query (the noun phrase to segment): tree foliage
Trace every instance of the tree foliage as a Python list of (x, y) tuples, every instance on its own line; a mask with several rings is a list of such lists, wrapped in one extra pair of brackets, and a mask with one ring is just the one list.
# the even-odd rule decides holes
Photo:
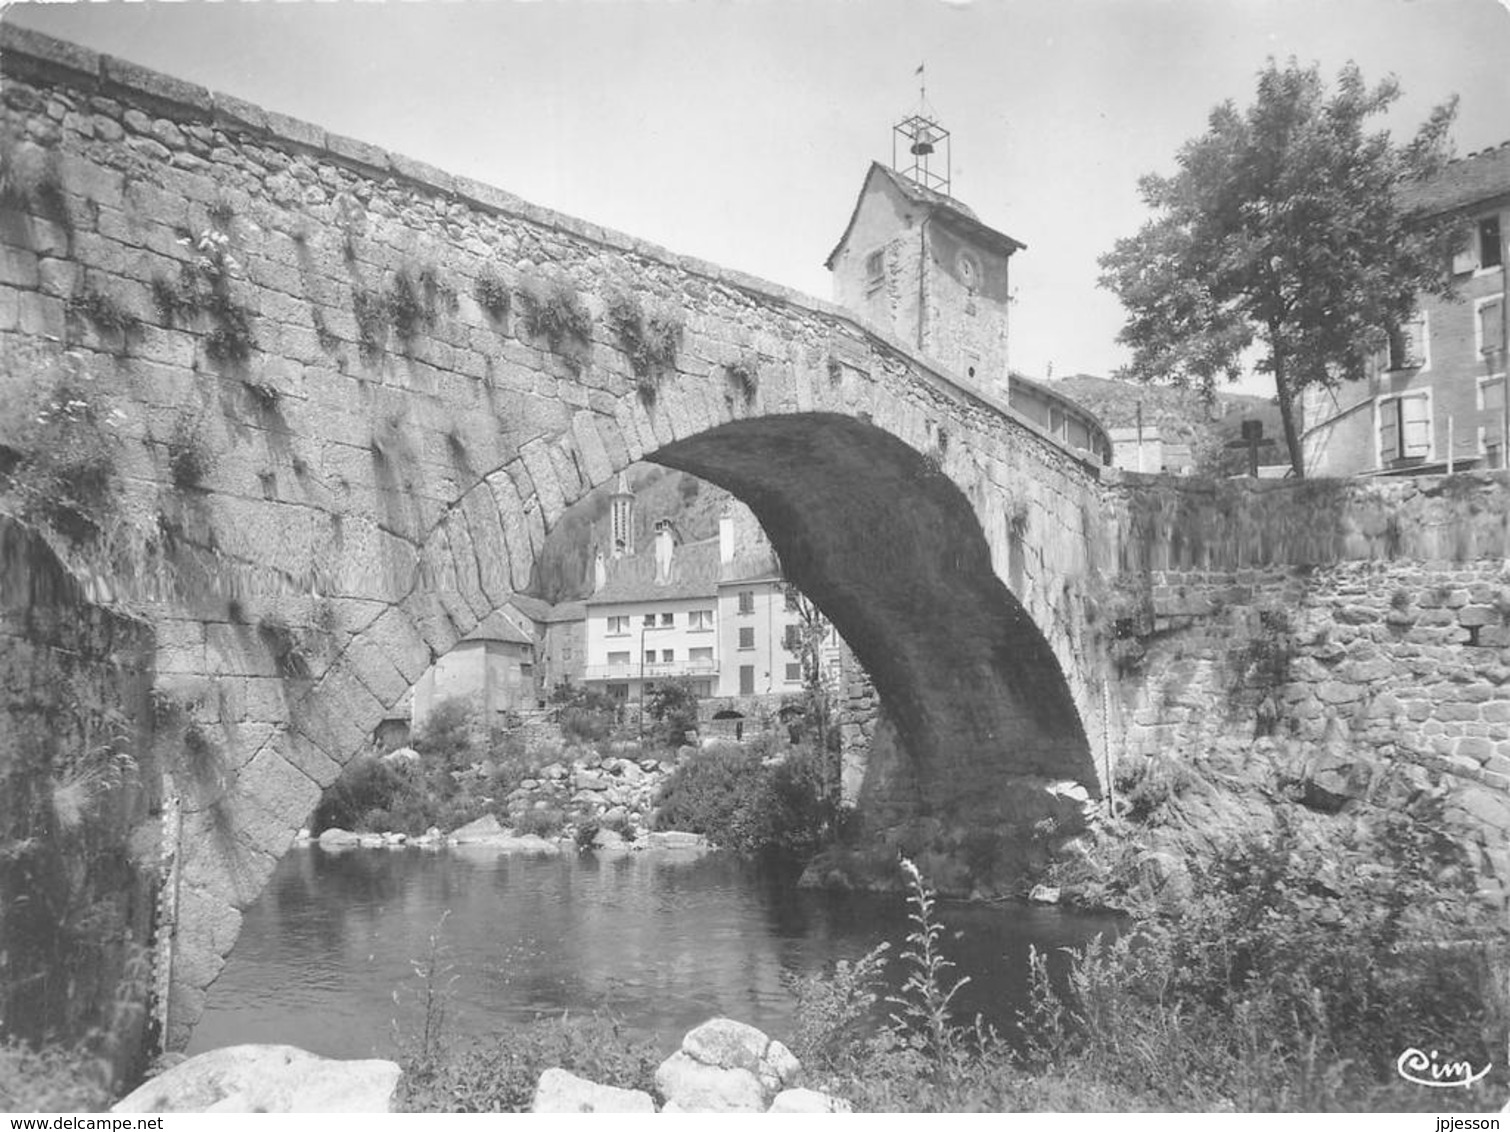
[(1245, 112), (1229, 101), (1211, 111), (1207, 133), (1182, 146), (1175, 175), (1142, 177), (1139, 194), (1155, 214), (1135, 235), (1122, 239), (1100, 260), (1102, 285), (1118, 294), (1129, 315), (1118, 340), (1133, 347), (1132, 375), (1143, 380), (1170, 380), (1210, 392), (1217, 378), (1237, 379), (1250, 345), (1259, 344), (1258, 369), (1273, 375), (1289, 453), (1297, 476), (1305, 474), (1295, 410), (1302, 389), (1362, 378), (1367, 357), (1412, 317), (1417, 293), (1451, 294), (1446, 262), (1462, 233), (1448, 218), (1424, 216), (1401, 190), (1440, 169), (1448, 159), (1456, 99), (1437, 107), (1408, 144), (1396, 145), (1387, 131), (1366, 128), (1400, 96), (1392, 77), (1370, 89), (1353, 63), (1339, 73), (1335, 91), (1329, 92), (1316, 66), (1302, 67), (1292, 58), (1282, 69), (1271, 59), (1258, 77), (1257, 99)]

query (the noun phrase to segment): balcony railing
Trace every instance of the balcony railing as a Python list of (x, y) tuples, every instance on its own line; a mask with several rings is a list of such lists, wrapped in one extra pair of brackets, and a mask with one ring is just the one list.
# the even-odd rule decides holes
[(705, 661), (696, 661), (631, 663), (587, 666), (584, 673), (584, 680), (615, 681), (635, 680), (643, 677), (648, 680), (681, 677), (716, 676), (720, 670), (717, 660)]

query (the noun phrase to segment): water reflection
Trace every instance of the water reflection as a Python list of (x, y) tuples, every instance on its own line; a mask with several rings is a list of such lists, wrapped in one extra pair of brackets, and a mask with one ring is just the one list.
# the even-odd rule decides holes
[[(720, 856), (693, 858), (647, 853), (611, 859), (569, 855), (554, 859), (508, 857), (475, 847), (443, 852), (358, 850), (333, 855), (309, 846), (288, 853), (261, 899), (246, 912), (242, 932), (190, 1046), (190, 1053), (240, 1042), (289, 1042), (331, 1057), (391, 1056), (393, 1020), (419, 1023), (412, 960), (421, 959), (443, 914), (447, 959), (456, 978), (452, 1021), (462, 1033), (487, 1034), (545, 1013), (612, 1008), (632, 1030), (654, 1036), (668, 1052), (686, 1030), (715, 1013), (737, 1017), (777, 1035), (790, 1033), (794, 1003), (782, 974), (824, 969), (839, 959), (855, 959), (884, 939), (898, 949), (908, 927), (901, 897), (798, 891), (788, 874)], [(946, 952), (972, 980), (958, 1001), (963, 1010), (1010, 1021), (1025, 990), (1027, 948), (1056, 949), (1115, 926), (1109, 919), (1071, 916), (1052, 909), (944, 905), (939, 912), (949, 931)]]

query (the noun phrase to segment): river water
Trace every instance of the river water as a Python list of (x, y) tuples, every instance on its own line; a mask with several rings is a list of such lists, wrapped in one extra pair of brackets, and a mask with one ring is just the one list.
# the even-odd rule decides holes
[[(796, 890), (791, 874), (725, 856), (646, 852), (610, 859), (567, 853), (558, 859), (509, 856), (478, 848), (325, 851), (308, 845), (290, 850), (259, 900), (246, 911), (242, 931), (190, 1043), (189, 1053), (245, 1042), (294, 1044), (329, 1057), (393, 1056), (395, 1023), (414, 1034), (422, 1017), (414, 962), (424, 960), (438, 925), (452, 998), (450, 1022), (462, 1034), (484, 1035), (542, 1015), (607, 1009), (669, 1053), (688, 1029), (717, 1014), (752, 1023), (778, 1038), (790, 1035), (796, 1002), (783, 976), (827, 969), (838, 959), (855, 959), (883, 940), (902, 951), (908, 926), (901, 896)], [(998, 1023), (1010, 1021), (1025, 995), (1028, 945), (1054, 950), (1115, 929), (1115, 920), (1022, 905), (978, 906), (945, 903), (938, 912), (946, 927), (945, 952), (972, 981), (956, 1000), (968, 1016), (978, 1011)]]

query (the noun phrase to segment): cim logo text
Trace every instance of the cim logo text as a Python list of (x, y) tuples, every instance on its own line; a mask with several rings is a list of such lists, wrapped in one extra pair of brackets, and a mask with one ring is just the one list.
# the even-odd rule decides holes
[(1400, 1077), (1408, 1081), (1430, 1087), (1469, 1087), (1486, 1076), (1493, 1066), (1489, 1065), (1475, 1073), (1470, 1062), (1455, 1060), (1440, 1061), (1438, 1051), (1432, 1050), (1430, 1054), (1415, 1048), (1408, 1048), (1397, 1058), (1397, 1071)]

